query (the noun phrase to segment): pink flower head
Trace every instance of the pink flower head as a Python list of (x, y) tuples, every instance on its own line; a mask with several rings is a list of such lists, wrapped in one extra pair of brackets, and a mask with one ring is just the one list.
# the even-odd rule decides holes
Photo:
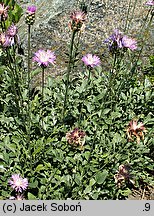
[(88, 54), (82, 57), (82, 62), (83, 60), (84, 64), (93, 68), (93, 67), (98, 66), (101, 64), (100, 58), (98, 56), (90, 54)]
[(39, 66), (46, 67), (50, 64), (48, 63), (54, 64), (56, 57), (54, 54), (54, 52), (52, 52), (49, 50), (46, 51), (42, 50), (38, 50), (35, 54), (34, 58), (33, 56), (33, 61), (36, 61), (37, 62)]
[(11, 40), (9, 36), (5, 33), (1, 33), (0, 36), (0, 44), (4, 47), (6, 48), (7, 47), (11, 46)]
[(133, 120), (131, 121), (130, 121), (129, 125), (129, 129), (132, 131), (136, 131), (134, 132), (140, 131), (144, 131), (145, 129), (145, 128), (142, 122), (138, 124), (137, 121), (138, 120)]
[(13, 37), (17, 34), (18, 30), (16, 26), (13, 24), (7, 29), (7, 35), (11, 37)]
[(35, 14), (36, 10), (36, 6), (32, 5), (33, 6), (28, 6), (27, 9), (27, 14), (31, 15), (34, 14)]
[(0, 4), (0, 21), (5, 21), (7, 19), (8, 15), (8, 11), (9, 7), (7, 5), (5, 8), (4, 4)]
[(23, 180), (22, 176), (21, 178), (19, 174), (14, 174), (10, 177), (12, 178), (8, 181), (11, 186), (15, 191), (20, 192), (21, 192), (27, 189), (28, 185), (28, 181), (27, 178), (24, 178)]
[(122, 41), (122, 45), (125, 47), (131, 49), (129, 50), (133, 50), (137, 49), (137, 43), (134, 39), (130, 38), (126, 37), (128, 36), (123, 36)]
[(72, 13), (70, 17), (72, 20), (73, 21), (77, 24), (80, 23), (84, 22), (86, 18), (86, 14), (82, 11), (76, 11), (72, 12)]
[(154, 0), (148, 0), (145, 4), (145, 5), (150, 6), (154, 6)]
[(72, 11), (70, 18), (72, 19), (69, 24), (69, 28), (74, 31), (82, 31), (84, 28), (84, 22), (86, 19), (86, 14), (82, 11), (74, 11), (73, 13)]

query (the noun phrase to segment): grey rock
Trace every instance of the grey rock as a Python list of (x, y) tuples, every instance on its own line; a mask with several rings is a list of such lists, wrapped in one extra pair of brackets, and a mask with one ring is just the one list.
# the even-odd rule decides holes
[[(91, 52), (96, 54), (101, 57), (109, 54), (106, 46), (103, 42), (112, 32), (115, 28), (119, 28), (122, 31), (124, 31), (126, 26), (126, 19), (129, 20), (127, 24), (128, 29), (126, 31), (128, 35), (135, 38), (139, 38), (139, 32), (149, 9), (149, 7), (145, 6), (145, 0), (136, 1), (136, 0), (129, 1), (127, 0), (120, 1), (114, 0), (84, 0), (88, 6), (88, 14), (85, 31), (82, 33), (80, 50), (81, 52), (80, 57), (85, 54)], [(56, 52), (57, 58), (57, 62), (56, 67), (51, 69), (52, 73), (59, 73), (63, 74), (66, 69), (66, 65), (65, 63), (66, 57), (64, 53), (67, 51), (67, 45), (69, 42), (71, 33), (68, 27), (68, 24), (70, 20), (70, 12), (78, 8), (79, 9), (80, 0), (38, 0), (36, 1), (22, 1), (21, 5), (26, 9), (27, 5), (34, 3), (37, 7), (36, 20), (32, 30), (32, 48), (33, 52), (37, 51), (39, 48), (50, 49)], [(145, 48), (143, 53), (143, 57), (147, 60), (147, 52), (148, 50), (148, 55), (153, 54), (154, 40), (152, 40), (153, 36), (153, 32), (154, 26), (152, 22), (151, 30), (147, 34), (147, 38), (145, 42)], [(19, 29), (24, 46), (26, 47), (27, 30), (23, 17), (19, 24)], [(130, 8), (130, 14), (128, 14), (128, 8)], [(101, 59), (104, 61), (104, 66), (106, 60)], [(131, 2), (131, 5), (128, 3)], [(134, 8), (135, 1), (136, 3)]]

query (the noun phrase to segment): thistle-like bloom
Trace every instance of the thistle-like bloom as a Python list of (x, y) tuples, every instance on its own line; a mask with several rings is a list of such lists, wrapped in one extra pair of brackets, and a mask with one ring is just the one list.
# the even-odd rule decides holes
[(72, 12), (72, 13), (70, 17), (72, 21), (69, 23), (69, 26), (71, 30), (79, 31), (82, 30), (84, 21), (86, 20), (86, 14), (82, 11), (76, 11)]
[(144, 140), (144, 136), (145, 128), (142, 122), (138, 124), (137, 125), (137, 120), (131, 120), (129, 124), (126, 131), (127, 133), (127, 137), (128, 135), (129, 140), (133, 141), (133, 137), (135, 136), (137, 140), (138, 145), (140, 143), (140, 139)]
[(85, 65), (90, 66), (92, 68), (93, 68), (100, 65), (101, 63), (100, 58), (98, 56), (90, 54), (88, 54), (82, 57), (82, 61), (83, 61)]
[(136, 43), (135, 39), (130, 38), (122, 34), (122, 32), (121, 32), (117, 29), (115, 30), (114, 31), (114, 32), (109, 38), (104, 41), (104, 43), (107, 43), (109, 47), (109, 51), (112, 53), (116, 53), (118, 49), (129, 49), (133, 51), (134, 50), (137, 48), (137, 41)]
[(72, 12), (72, 13), (70, 17), (72, 20), (73, 21), (77, 24), (79, 23), (83, 23), (86, 19), (86, 14), (82, 11), (76, 11)]
[(119, 48), (123, 48), (122, 41), (122, 36), (123, 38), (122, 32), (121, 32), (117, 29), (115, 29), (113, 34), (103, 42), (106, 43), (107, 43), (109, 47), (109, 51), (113, 52), (117, 50)]
[(145, 4), (145, 5), (150, 6), (154, 6), (154, 0), (148, 0)]
[(78, 147), (76, 146), (80, 146), (82, 147), (84, 145), (85, 141), (85, 136), (86, 136), (85, 132), (79, 129), (80, 128), (75, 128), (75, 129), (70, 132), (69, 132), (66, 134), (66, 138), (69, 144), (71, 144), (73, 146)]
[(119, 170), (117, 174), (114, 175), (115, 182), (119, 188), (120, 187), (121, 187), (124, 182), (132, 182), (130, 183), (134, 184), (134, 181), (132, 180), (129, 172), (130, 168), (129, 164), (125, 165), (124, 166), (123, 164), (119, 166)]
[(56, 57), (53, 51), (52, 53), (50, 50), (45, 51), (43, 50), (38, 50), (35, 54), (34, 58), (33, 56), (33, 61), (37, 62), (39, 66), (46, 67), (50, 64), (48, 63), (54, 64), (55, 62)]
[(28, 185), (28, 181), (27, 178), (24, 178), (23, 180), (22, 176), (21, 178), (19, 174), (14, 174), (10, 177), (12, 178), (8, 181), (11, 186), (16, 192), (20, 192), (20, 193), (27, 189)]
[(27, 9), (26, 13), (27, 11), (27, 14), (31, 15), (36, 13), (36, 8), (37, 10), (36, 6), (32, 5), (33, 6), (28, 6)]
[(26, 13), (27, 13), (26, 19), (26, 23), (29, 25), (33, 25), (35, 21), (35, 20), (36, 6), (32, 5), (33, 6), (28, 6), (27, 9)]
[(6, 34), (11, 37), (13, 37), (17, 35), (18, 29), (13, 23), (7, 30)]
[(128, 48), (133, 51), (133, 50), (137, 49), (137, 43), (134, 39), (130, 38), (126, 37), (128, 36), (123, 36), (122, 41), (122, 43), (123, 47)]
[(0, 36), (0, 44), (3, 45), (1, 46), (5, 48), (11, 46), (11, 40), (9, 36), (5, 33), (1, 33)]
[(8, 15), (8, 11), (9, 7), (7, 5), (6, 8), (4, 4), (0, 4), (0, 21), (5, 21), (7, 19)]
[(18, 32), (18, 28), (13, 24), (7, 29), (6, 34), (6, 35), (10, 37), (11, 45), (12, 45), (16, 43), (18, 44), (20, 41), (18, 33), (17, 35)]

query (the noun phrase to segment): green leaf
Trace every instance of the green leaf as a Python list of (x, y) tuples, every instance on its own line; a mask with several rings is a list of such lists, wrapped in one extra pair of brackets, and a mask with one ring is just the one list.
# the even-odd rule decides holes
[(115, 143), (120, 143), (122, 140), (121, 135), (117, 133), (115, 133), (115, 134), (112, 141), (115, 145)]
[(84, 191), (85, 194), (89, 194), (90, 193), (92, 189), (91, 186), (87, 186), (85, 190)]
[(4, 172), (6, 170), (3, 165), (0, 165), (0, 172)]
[(103, 114), (105, 115), (109, 113), (111, 109), (107, 108), (103, 110)]
[(80, 185), (81, 183), (82, 178), (81, 177), (79, 174), (76, 174), (75, 177), (74, 181), (75, 181), (77, 185)]
[(38, 181), (36, 179), (34, 182), (30, 182), (29, 185), (30, 188), (37, 188), (38, 186)]
[(44, 165), (42, 164), (40, 164), (36, 167), (35, 172), (39, 172), (39, 171), (44, 169)]
[(133, 192), (128, 188), (124, 190), (121, 190), (121, 194), (124, 196), (128, 196)]
[(6, 148), (14, 153), (16, 152), (16, 145), (14, 144), (6, 144), (5, 148), (6, 146)]
[(84, 155), (86, 159), (87, 160), (88, 160), (90, 156), (90, 152), (88, 150), (87, 153), (86, 151)]
[(99, 184), (103, 184), (108, 175), (108, 171), (106, 170), (102, 171), (104, 172), (98, 172), (95, 177), (96, 182)]
[(28, 192), (28, 200), (36, 200), (37, 199), (36, 196), (35, 197), (32, 193)]
[(127, 96), (122, 92), (121, 91), (121, 96), (123, 100), (127, 100)]
[(0, 155), (0, 160), (4, 160), (4, 156), (1, 152)]
[(18, 23), (22, 15), (23, 11), (23, 9), (17, 4), (15, 4), (14, 9), (12, 12), (12, 20), (14, 23)]
[(90, 184), (89, 182), (90, 186), (93, 186), (96, 182), (94, 178), (93, 178), (91, 179), (90, 180)]
[(97, 200), (100, 193), (101, 192), (96, 192), (92, 194), (91, 197), (95, 200)]

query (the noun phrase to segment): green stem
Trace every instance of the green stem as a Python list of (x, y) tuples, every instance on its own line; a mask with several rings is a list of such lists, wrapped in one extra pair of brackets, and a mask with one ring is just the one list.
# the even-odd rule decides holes
[[(19, 70), (18, 72), (17, 67), (16, 63), (17, 65), (16, 58), (16, 48), (14, 44), (13, 47), (13, 55), (14, 67), (14, 71), (16, 83), (17, 88), (19, 97), (19, 103), (20, 101), (22, 105), (23, 103), (23, 99), (21, 85), (21, 76), (19, 79)], [(23, 114), (23, 109), (21, 109), (22, 111)]]
[(30, 168), (32, 173), (32, 159), (31, 146), (31, 142), (30, 138), (31, 134), (31, 115), (30, 100), (30, 70), (31, 72), (30, 63), (31, 56), (30, 53), (31, 48), (30, 39), (31, 35), (30, 28), (32, 26), (28, 25), (28, 78), (27, 83), (28, 81), (27, 85), (28, 93), (28, 107), (27, 111), (28, 123), (28, 131), (27, 129), (28, 141), (29, 150), (30, 158)]
[(76, 32), (75, 29), (72, 33), (70, 48), (69, 55), (69, 60), (67, 70), (67, 75), (66, 88), (64, 102), (63, 117), (64, 120), (64, 117), (66, 109), (68, 95), (68, 91), (70, 79), (70, 75), (72, 67), (72, 58), (73, 50), (74, 40)]
[(82, 113), (83, 106), (85, 102), (85, 97), (86, 99), (85, 95), (88, 87), (88, 85), (90, 81), (91, 69), (93, 68), (88, 67), (88, 73), (89, 71), (88, 75), (88, 79), (87, 83), (85, 87), (85, 90), (82, 103), (79, 117), (79, 121), (78, 125), (80, 126), (81, 123)]
[(42, 132), (42, 134), (44, 134), (43, 129), (43, 115), (44, 101), (44, 71), (45, 69), (42, 65), (42, 105), (41, 118)]
[(28, 86), (28, 99), (29, 101), (30, 92), (30, 88), (29, 90), (30, 84), (30, 58), (31, 60), (30, 51), (31, 48), (30, 43), (30, 36), (31, 38), (30, 27), (32, 26), (28, 25), (28, 84), (27, 82)]

